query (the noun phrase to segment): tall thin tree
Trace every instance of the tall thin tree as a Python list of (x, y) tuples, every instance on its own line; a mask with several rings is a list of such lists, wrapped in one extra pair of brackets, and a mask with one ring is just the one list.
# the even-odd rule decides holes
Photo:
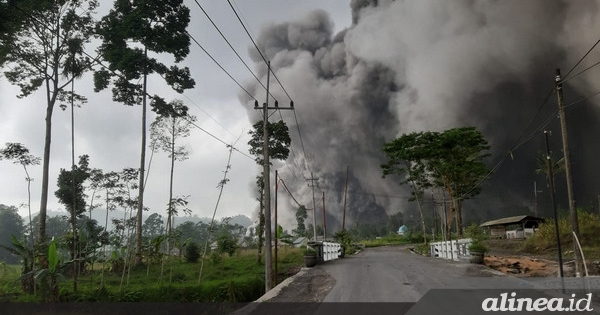
[(168, 202), (166, 232), (168, 237), (172, 231), (173, 211), (173, 189), (175, 161), (183, 161), (189, 158), (189, 150), (184, 146), (177, 146), (176, 143), (178, 139), (189, 136), (191, 124), (196, 121), (196, 117), (187, 114), (188, 109), (181, 100), (176, 100), (169, 103), (173, 110), (172, 114), (167, 116), (161, 115), (157, 116), (156, 120), (152, 123), (150, 129), (151, 147), (157, 146), (167, 153), (170, 160), (169, 200)]
[[(3, 40), (3, 46), (0, 50), (0, 64), (6, 67), (5, 76), (9, 82), (18, 86), (21, 90), (20, 98), (29, 96), (44, 85), (46, 101), (45, 136), (43, 160), (42, 187), (40, 202), (40, 213), (39, 240), (45, 243), (46, 233), (46, 217), (48, 197), (50, 152), (51, 144), (52, 118), (54, 108), (57, 102), (66, 102), (69, 98), (69, 92), (65, 90), (77, 75), (90, 68), (93, 60), (82, 53), (85, 45), (90, 42), (94, 31), (94, 23), (93, 13), (99, 3), (95, 0), (79, 0), (45, 1), (23, 0), (12, 4), (9, 9), (20, 18), (15, 20), (19, 27), (11, 27), (12, 32), (9, 40)], [(80, 96), (73, 94), (75, 98)]]
[[(186, 89), (192, 88), (195, 84), (187, 67), (167, 66), (148, 54), (153, 52), (159, 54), (165, 53), (173, 55), (176, 63), (181, 62), (189, 53), (190, 40), (186, 32), (189, 21), (189, 9), (183, 5), (183, 0), (142, 0), (138, 1), (116, 0), (113, 9), (102, 19), (97, 28), (102, 40), (99, 51), (103, 59), (109, 63), (108, 69), (102, 69), (94, 74), (95, 90), (97, 91), (107, 88), (113, 79), (113, 100), (129, 105), (142, 105), (142, 137), (141, 142), (139, 188), (137, 216), (136, 245), (136, 263), (140, 264), (142, 260), (142, 213), (144, 205), (145, 155), (146, 149), (147, 91), (148, 76), (154, 73), (159, 74), (177, 93), (182, 93)], [(161, 114), (165, 114), (166, 102), (155, 94), (150, 104), (153, 110)]]
[(6, 143), (6, 147), (0, 151), (0, 160), (4, 159), (11, 160), (16, 164), (20, 164), (23, 166), (26, 176), (28, 196), (28, 203), (27, 201), (29, 220), (29, 226), (30, 246), (33, 246), (33, 228), (31, 212), (31, 183), (34, 179), (30, 177), (27, 167), (33, 165), (40, 165), (40, 158), (29, 154), (29, 149), (20, 143)]

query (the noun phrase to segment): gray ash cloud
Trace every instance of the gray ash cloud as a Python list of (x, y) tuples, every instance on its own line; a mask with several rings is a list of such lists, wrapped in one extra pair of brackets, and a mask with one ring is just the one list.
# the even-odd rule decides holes
[[(326, 207), (329, 212), (327, 229), (340, 225), (346, 166), (351, 170), (348, 200), (348, 224), (402, 211), (414, 211), (415, 205), (408, 202), (409, 190), (399, 186), (397, 178), (381, 178), (380, 164), (384, 161), (380, 149), (384, 143), (404, 133), (429, 130), (439, 131), (460, 126), (478, 126), (493, 147), (490, 168), (501, 159), (523, 134), (526, 139), (542, 122), (556, 111), (556, 95), (552, 96), (529, 128), (525, 129), (553, 85), (555, 68), (562, 68), (565, 72), (597, 41), (600, 22), (597, 3), (593, 1), (412, 1), (352, 0), (353, 25), (337, 34), (333, 34), (333, 23), (325, 11), (315, 11), (294, 21), (266, 26), (259, 34), (258, 43), (268, 57), (278, 77), (294, 100), (308, 158), (302, 155), (294, 120), (286, 112), (296, 154), (295, 163), (302, 166), (307, 158), (319, 182), (316, 204), (321, 205), (321, 191), (326, 191)], [(535, 173), (537, 152), (543, 150), (543, 136), (538, 134), (520, 148), (485, 182), (482, 195), (464, 203), (466, 221), (479, 221), (533, 210), (533, 181), (546, 191), (539, 196), (542, 215), (549, 213), (548, 196), (544, 177)], [(578, 202), (582, 207), (595, 203), (599, 188), (594, 160), (598, 153), (597, 141), (599, 133), (597, 100), (592, 98), (571, 107), (567, 111)], [(600, 69), (593, 69), (564, 84), (567, 103), (600, 90)], [(289, 186), (302, 200), (312, 207), (310, 190), (300, 176), (309, 176), (307, 169), (301, 174), (285, 175)], [(554, 130), (551, 144), (556, 152), (560, 151), (560, 131), (556, 119), (547, 127)], [(264, 62), (252, 48), (251, 55), (261, 76), (266, 77)], [(598, 61), (600, 54), (596, 49), (575, 72)], [(272, 90), (281, 104), (287, 103), (287, 96), (276, 83)], [(264, 90), (258, 85), (253, 87), (258, 99), (264, 99)], [(260, 119), (253, 109), (251, 119)], [(287, 164), (295, 165), (292, 155)], [(564, 184), (559, 183), (558, 190), (562, 192)]]

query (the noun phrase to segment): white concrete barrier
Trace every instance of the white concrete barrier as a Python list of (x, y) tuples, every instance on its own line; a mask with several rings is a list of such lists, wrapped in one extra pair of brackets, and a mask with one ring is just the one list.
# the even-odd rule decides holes
[(322, 245), (323, 253), (323, 257), (324, 261), (328, 261), (338, 259), (340, 254), (341, 254), (341, 244), (337, 243), (329, 242), (323, 242)]
[(466, 258), (470, 256), (468, 249), (468, 247), (471, 243), (471, 239), (469, 238), (467, 239), (462, 239), (430, 243), (430, 251), (432, 257), (437, 257), (447, 259), (459, 260), (462, 258)]

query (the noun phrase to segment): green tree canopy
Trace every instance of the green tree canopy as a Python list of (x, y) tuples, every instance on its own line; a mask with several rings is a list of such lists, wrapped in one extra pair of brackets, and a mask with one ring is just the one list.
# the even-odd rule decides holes
[[(86, 203), (85, 198), (88, 196), (85, 194), (84, 183), (91, 175), (91, 170), (89, 167), (89, 155), (83, 155), (79, 157), (79, 164), (73, 171), (71, 170), (61, 169), (57, 181), (58, 188), (55, 192), (55, 195), (58, 199), (60, 203), (64, 205), (68, 212), (75, 216), (80, 216), (86, 211)], [(76, 191), (72, 191), (74, 187)], [(75, 205), (75, 209), (73, 209), (73, 205)], [(75, 204), (73, 201), (75, 198)]]
[[(17, 207), (0, 204), (0, 245), (7, 247), (11, 247), (12, 243), (12, 235), (18, 239), (22, 237), (24, 230), (22, 218), (19, 216)], [(10, 264), (18, 263), (20, 258), (11, 254), (11, 253), (0, 246), (0, 260)]]
[(40, 215), (42, 219), (39, 228), (40, 239), (44, 241), (46, 234), (46, 218), (49, 184), (49, 169), (53, 111), (57, 103), (65, 103), (71, 100), (85, 101), (85, 98), (66, 89), (74, 80), (91, 67), (94, 61), (84, 53), (84, 46), (93, 39), (95, 21), (92, 16), (99, 3), (94, 0), (74, 0), (52, 1), (21, 0), (4, 2), (0, 7), (0, 15), (8, 18), (0, 23), (0, 28), (8, 32), (0, 35), (0, 65), (5, 68), (4, 75), (9, 82), (19, 87), (21, 92), (17, 97), (27, 97), (44, 86), (46, 103), (44, 152), (43, 156), (42, 187), (40, 199)]
[[(269, 157), (272, 159), (286, 160), (289, 155), (289, 147), (291, 143), (291, 139), (289, 135), (289, 129), (283, 120), (276, 122), (268, 122), (267, 127), (269, 138)], [(255, 160), (259, 165), (263, 165), (263, 121), (261, 120), (254, 124), (252, 130), (248, 131), (252, 138), (248, 143), (250, 146), (250, 153), (256, 157)]]
[(162, 216), (156, 213), (152, 213), (144, 222), (143, 227), (143, 236), (152, 239), (159, 236), (164, 234), (164, 221)]
[[(173, 55), (176, 64), (180, 62), (189, 54), (190, 40), (186, 30), (190, 20), (188, 8), (183, 4), (183, 0), (115, 0), (113, 9), (98, 23), (97, 32), (102, 38), (102, 43), (99, 48), (99, 53), (108, 63), (108, 69), (101, 69), (94, 74), (95, 91), (107, 88), (112, 83), (113, 100), (129, 105), (142, 104), (142, 134), (140, 160), (136, 230), (136, 264), (142, 264), (142, 215), (144, 207), (145, 159), (146, 141), (147, 97), (148, 75), (157, 74), (178, 93), (195, 86), (188, 67), (167, 66), (149, 53)], [(151, 104), (152, 110), (163, 116), (175, 115), (174, 109), (159, 96), (154, 94)]]
[(308, 217), (306, 209), (304, 206), (300, 206), (296, 211), (295, 217), (296, 216), (297, 225), (296, 229), (292, 230), (292, 231), (296, 236), (301, 237), (305, 237), (306, 235), (306, 228), (305, 221)]
[(417, 192), (416, 197), (423, 188), (436, 187), (444, 189), (450, 198), (450, 221), (452, 217), (453, 210), (456, 210), (457, 226), (458, 233), (462, 236), (462, 201), (471, 197), (478, 195), (481, 191), (480, 181), (487, 175), (487, 168), (484, 162), (490, 148), (482, 133), (474, 127), (459, 127), (440, 132), (417, 132), (404, 135), (385, 144), (382, 150), (389, 161), (381, 166), (384, 176), (392, 174), (400, 175), (402, 184), (410, 184)]

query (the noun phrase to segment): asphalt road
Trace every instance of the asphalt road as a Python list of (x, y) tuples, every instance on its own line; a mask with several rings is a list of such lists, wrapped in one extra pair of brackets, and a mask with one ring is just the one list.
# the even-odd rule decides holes
[(468, 272), (469, 264), (421, 256), (408, 251), (406, 247), (380, 247), (367, 249), (356, 255), (347, 256), (346, 258), (328, 262), (317, 267), (333, 277), (336, 281), (332, 289), (324, 298), (323, 302), (417, 302), (428, 290), (436, 288), (445, 288), (458, 278), (465, 277)]
[[(281, 284), (256, 301), (265, 303), (253, 303), (232, 314), (236, 315), (273, 314), (303, 315), (308, 314), (363, 314), (374, 315), (397, 314), (462, 314), (466, 310), (481, 312), (481, 301), (491, 297), (499, 297), (501, 293), (518, 292), (518, 296), (537, 298), (546, 294), (537, 292), (541, 287), (530, 280), (509, 276), (481, 265), (471, 264), (465, 261), (458, 262), (421, 256), (410, 252), (407, 247), (395, 246), (387, 246), (367, 249), (355, 255), (317, 265), (313, 268), (304, 268), (296, 275), (287, 279)], [(558, 278), (541, 278), (544, 288), (550, 288), (558, 283)]]

